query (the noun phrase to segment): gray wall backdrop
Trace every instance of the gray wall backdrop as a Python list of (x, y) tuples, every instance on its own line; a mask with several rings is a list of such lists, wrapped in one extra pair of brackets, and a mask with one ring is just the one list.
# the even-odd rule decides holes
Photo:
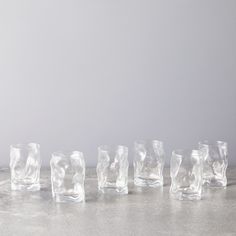
[[(42, 156), (44, 165), (48, 165), (51, 152), (58, 150), (72, 150), (77, 149), (83, 151), (86, 157), (88, 166), (95, 166), (97, 159), (97, 146), (101, 144), (124, 144), (132, 148), (132, 144), (135, 139), (157, 138), (164, 141), (168, 158), (173, 148), (192, 148), (200, 139), (221, 140), (228, 141), (230, 165), (236, 164), (236, 0), (222, 0), (144, 0), (83, 0), (55, 0), (28, 1), (24, 0), (0, 0), (0, 165), (8, 165), (10, 144), (35, 141), (41, 144)], [(132, 160), (132, 150), (129, 158)]]

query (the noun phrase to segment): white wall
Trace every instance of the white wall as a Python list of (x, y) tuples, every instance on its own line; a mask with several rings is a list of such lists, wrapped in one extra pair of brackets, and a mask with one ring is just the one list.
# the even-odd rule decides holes
[(49, 0), (34, 1), (18, 0), (12, 1), (0, 0), (0, 165), (7, 165), (9, 158), (9, 145), (13, 143), (35, 141), (40, 143), (44, 165), (48, 164), (51, 151), (78, 149), (85, 152), (88, 165), (96, 165), (97, 146), (101, 144), (127, 144), (131, 149), (134, 139), (157, 138), (165, 142), (168, 158), (173, 148), (192, 147), (201, 139), (217, 140), (222, 139), (229, 142), (230, 152), (230, 164), (236, 164), (236, 1), (224, 0), (134, 0), (86, 0), (82, 1), (76, 0), (55, 1)]

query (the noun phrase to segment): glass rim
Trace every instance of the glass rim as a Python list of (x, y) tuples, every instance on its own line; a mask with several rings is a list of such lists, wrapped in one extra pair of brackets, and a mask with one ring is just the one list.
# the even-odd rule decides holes
[[(67, 159), (71, 158), (73, 156), (74, 159), (75, 158), (79, 158), (83, 157), (84, 159), (84, 155), (83, 152), (75, 150), (75, 151), (64, 152), (62, 151), (56, 151), (51, 154), (52, 157), (56, 157), (59, 156)], [(76, 155), (77, 156), (74, 156), (72, 155)]]
[(226, 145), (227, 147), (227, 142), (219, 140), (220, 141), (216, 141), (202, 140), (204, 141), (199, 141), (198, 144), (199, 145), (207, 147), (212, 146)]
[(31, 149), (37, 147), (35, 148), (40, 148), (40, 144), (32, 142), (30, 143), (25, 144), (23, 143), (14, 144), (10, 145), (11, 150), (12, 149)]
[(126, 152), (128, 152), (128, 147), (123, 145), (109, 146), (111, 145), (101, 145), (99, 146), (98, 147), (98, 151), (105, 152), (118, 151), (116, 150), (122, 149)]
[(176, 149), (172, 151), (172, 156), (177, 156), (182, 158), (187, 154), (192, 154), (190, 155), (195, 154), (196, 154), (200, 156), (201, 154), (202, 156), (202, 151), (198, 149)]
[(142, 139), (134, 141), (134, 145), (141, 145), (154, 144), (158, 144), (162, 146), (163, 146), (164, 142), (160, 140), (156, 139), (148, 139), (144, 140), (146, 139), (143, 140)]

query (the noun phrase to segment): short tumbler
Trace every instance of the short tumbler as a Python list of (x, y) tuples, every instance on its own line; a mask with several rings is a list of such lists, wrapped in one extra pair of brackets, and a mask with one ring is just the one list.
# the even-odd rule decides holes
[(173, 197), (179, 200), (200, 200), (202, 193), (202, 171), (203, 167), (202, 162), (202, 155), (201, 151), (197, 150), (176, 150), (172, 152), (170, 169), (171, 179), (171, 183), (170, 192)]
[(129, 165), (128, 160), (128, 148), (124, 146), (119, 146), (113, 149), (107, 146), (100, 146), (98, 149), (98, 160), (97, 169), (98, 185), (98, 189), (103, 193), (112, 193), (127, 194), (128, 192), (128, 169)]
[(85, 198), (84, 184), (85, 176), (85, 163), (83, 153), (78, 151), (74, 151), (68, 154), (64, 154), (60, 152), (56, 152), (52, 154), (52, 157), (50, 162), (51, 170), (51, 177), (52, 193), (53, 199), (57, 202), (83, 202)]
[(163, 142), (157, 140), (153, 140), (151, 141), (136, 141), (134, 145), (134, 184), (138, 186), (146, 186), (155, 187), (162, 186), (163, 184), (163, 170), (165, 158), (165, 154), (163, 146)]
[(227, 144), (226, 142), (218, 141), (214, 143), (210, 143), (207, 141), (202, 141), (204, 142), (199, 142), (199, 148), (203, 153), (203, 183), (205, 186), (214, 187), (224, 187), (227, 185), (226, 170), (228, 165), (228, 161), (227, 154), (228, 156)]
[(36, 191), (40, 190), (40, 170), (41, 166), (40, 149), (40, 145), (35, 143), (30, 143), (26, 145), (21, 144), (13, 145), (10, 146), (10, 159), (11, 181), (11, 189), (14, 190), (21, 190)]

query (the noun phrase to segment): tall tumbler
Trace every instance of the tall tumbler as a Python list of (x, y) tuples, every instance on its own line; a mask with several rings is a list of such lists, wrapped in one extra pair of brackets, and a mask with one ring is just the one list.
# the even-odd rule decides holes
[(102, 193), (110, 193), (127, 194), (128, 192), (128, 169), (129, 165), (128, 160), (128, 148), (124, 146), (118, 146), (114, 148), (112, 148), (108, 146), (100, 146), (98, 149), (98, 162), (97, 166), (98, 188)]
[(226, 142), (218, 141), (214, 143), (211, 143), (207, 141), (202, 141), (204, 142), (199, 142), (199, 148), (203, 153), (204, 160), (203, 165), (203, 183), (205, 186), (214, 187), (225, 187), (227, 184), (226, 171), (228, 164), (228, 151), (227, 144)]
[(202, 195), (202, 172), (203, 166), (202, 162), (203, 156), (201, 151), (197, 150), (174, 150), (172, 154), (170, 166), (171, 184), (170, 190), (171, 196), (179, 200), (200, 200)]
[(83, 202), (85, 199), (84, 183), (85, 177), (85, 163), (83, 153), (78, 151), (73, 151), (73, 152), (65, 154), (61, 152), (57, 152), (53, 153), (50, 163), (51, 169), (51, 175), (52, 193), (53, 199), (57, 202)]
[(35, 191), (40, 190), (40, 170), (41, 166), (40, 149), (40, 145), (35, 143), (30, 143), (26, 145), (22, 144), (12, 145), (10, 147), (10, 160), (11, 182), (11, 189), (14, 190), (22, 190)]
[(165, 154), (163, 144), (163, 142), (156, 140), (152, 140), (150, 141), (136, 141), (134, 145), (134, 184), (138, 186), (146, 186), (155, 187), (162, 186), (163, 184), (163, 171), (165, 159)]

